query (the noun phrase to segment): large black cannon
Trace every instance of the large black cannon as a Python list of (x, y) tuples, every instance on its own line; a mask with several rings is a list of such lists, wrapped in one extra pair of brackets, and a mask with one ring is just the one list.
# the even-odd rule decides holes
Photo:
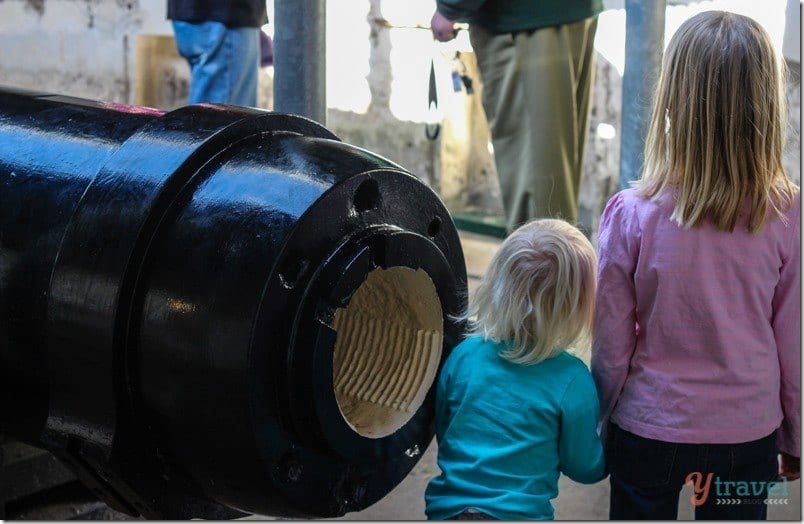
[(461, 333), (452, 316), (462, 311), (466, 290), (465, 264), (454, 225), (436, 194), (402, 168), (372, 153), (343, 143), (323, 127), (300, 117), (229, 106), (197, 105), (166, 112), (7, 89), (0, 94), (0, 437), (30, 443), (54, 454), (106, 503), (122, 512), (153, 518), (227, 518), (249, 513), (323, 518), (361, 509), (379, 500), (405, 477), (433, 437), (433, 382), (441, 363)]

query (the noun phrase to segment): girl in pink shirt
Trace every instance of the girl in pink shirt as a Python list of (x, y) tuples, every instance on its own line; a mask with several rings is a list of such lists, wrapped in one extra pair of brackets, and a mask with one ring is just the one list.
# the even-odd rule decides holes
[[(600, 253), (592, 370), (601, 401), (601, 430), (608, 433), (606, 449), (611, 476), (611, 519), (676, 519), (680, 488), (686, 483), (693, 483), (696, 518), (766, 519), (766, 498), (785, 497), (788, 481), (799, 477), (800, 437), (800, 200), (798, 188), (787, 179), (781, 165), (785, 115), (782, 65), (765, 30), (748, 17), (713, 10), (696, 15), (683, 24), (668, 44), (646, 144), (644, 174), (634, 187), (612, 196), (602, 216), (598, 244)], [(781, 451), (781, 472), (776, 460)]]

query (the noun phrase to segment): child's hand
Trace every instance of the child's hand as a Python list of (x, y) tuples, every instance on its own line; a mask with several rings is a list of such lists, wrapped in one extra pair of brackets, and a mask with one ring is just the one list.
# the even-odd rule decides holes
[(781, 456), (780, 477), (784, 477), (788, 480), (795, 480), (800, 478), (800, 457), (795, 457), (781, 451)]

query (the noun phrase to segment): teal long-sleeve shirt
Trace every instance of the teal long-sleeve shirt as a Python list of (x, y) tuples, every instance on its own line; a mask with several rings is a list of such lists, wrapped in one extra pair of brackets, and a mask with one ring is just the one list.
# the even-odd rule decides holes
[(602, 0), (437, 0), (437, 10), (446, 18), (480, 25), (495, 33), (503, 33), (539, 29), (545, 27), (571, 23), (597, 15), (603, 10)]
[(596, 431), (599, 404), (594, 383), (587, 366), (579, 359), (565, 352), (538, 364), (526, 366), (508, 362), (498, 355), (501, 345), (472, 336), (458, 345), (445, 362), (438, 381), (436, 405), (436, 434), (438, 441), (438, 463), (442, 473), (430, 482), (425, 492), (426, 512), (430, 519), (448, 519), (471, 507), (502, 520), (545, 520), (553, 518), (554, 511), (550, 500), (558, 495), (558, 481), (560, 472), (580, 483), (595, 483), (605, 476), (603, 448)]

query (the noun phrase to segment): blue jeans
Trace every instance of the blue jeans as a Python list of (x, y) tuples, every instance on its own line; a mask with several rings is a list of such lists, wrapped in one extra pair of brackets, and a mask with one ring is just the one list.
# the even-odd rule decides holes
[(778, 472), (777, 453), (775, 434), (750, 442), (738, 444), (678, 444), (644, 438), (610, 424), (606, 452), (611, 484), (610, 520), (642, 519), (659, 520), (677, 519), (680, 490), (689, 479), (693, 482), (694, 492), (696, 519), (745, 520), (765, 520), (767, 516), (766, 498), (770, 487), (772, 496), (786, 496), (787, 484), (771, 484)]
[(179, 54), (187, 60), (191, 70), (191, 81), (188, 103), (223, 103), (253, 107), (257, 105), (257, 86), (260, 50), (259, 43), (259, 27), (230, 28), (219, 22), (211, 21), (196, 23), (173, 20), (173, 26)]

